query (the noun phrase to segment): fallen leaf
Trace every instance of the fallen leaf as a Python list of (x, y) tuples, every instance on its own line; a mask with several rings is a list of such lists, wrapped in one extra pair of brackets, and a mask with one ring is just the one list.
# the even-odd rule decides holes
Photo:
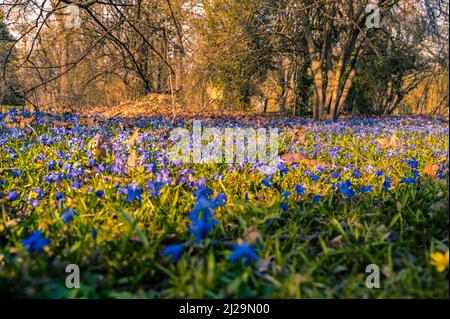
[(51, 123), (55, 126), (53, 127), (62, 128), (69, 128), (73, 126), (73, 124), (68, 122), (55, 120)]
[(132, 150), (129, 156), (128, 157), (127, 162), (127, 166), (129, 170), (132, 170), (136, 168), (136, 163), (138, 159), (137, 153), (136, 150)]
[[(432, 178), (436, 178), (437, 176), (438, 171), (443, 169), (443, 165), (441, 164), (436, 164), (429, 162), (431, 163), (427, 163), (422, 172), (423, 174), (424, 175)], [(448, 169), (445, 169), (442, 173), (446, 174), (448, 171)]]
[(16, 116), (14, 122), (12, 123), (7, 123), (6, 126), (8, 128), (12, 128), (16, 127), (23, 128), (32, 124), (35, 122), (35, 118), (34, 117), (28, 118), (21, 116)]
[(378, 138), (380, 139), (376, 139), (376, 140), (382, 149), (387, 149), (389, 146), (389, 140), (385, 138)]
[(389, 139), (383, 138), (376, 139), (382, 149), (394, 148), (398, 147), (401, 143), (395, 132), (394, 132)]
[(326, 163), (309, 159), (304, 155), (300, 153), (285, 153), (280, 155), (281, 160), (287, 165), (298, 164), (304, 164), (308, 166), (326, 166)]
[(92, 117), (89, 118), (83, 119), (82, 118), (79, 122), (81, 125), (88, 126), (92, 127), (96, 125), (96, 119)]
[(19, 119), (19, 127), (23, 128), (24, 127), (27, 125), (30, 125), (34, 123), (35, 122), (35, 118), (34, 117), (30, 118), (26, 118), (21, 116), (19, 116), (15, 118), (18, 119)]

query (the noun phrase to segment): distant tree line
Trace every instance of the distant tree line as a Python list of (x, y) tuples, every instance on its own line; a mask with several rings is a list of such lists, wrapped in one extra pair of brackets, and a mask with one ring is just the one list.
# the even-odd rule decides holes
[(153, 93), (170, 95), (180, 103), (207, 108), (249, 110), (259, 106), (261, 111), (276, 111), (298, 115), (311, 115), (318, 120), (331, 120), (342, 114), (371, 114), (380, 115), (403, 114), (448, 115), (448, 0), (377, 0), (136, 0), (2, 0), (0, 11), (0, 104), (26, 103), (55, 110), (79, 108), (92, 105), (112, 105), (131, 100)]

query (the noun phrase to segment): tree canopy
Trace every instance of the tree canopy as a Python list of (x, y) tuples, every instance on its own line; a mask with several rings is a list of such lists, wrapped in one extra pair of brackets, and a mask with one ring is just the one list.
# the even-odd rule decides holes
[[(121, 0), (5, 0), (2, 7), (0, 59), (3, 66), (2, 103), (15, 96), (37, 107), (70, 108), (92, 105), (112, 105), (152, 93), (170, 95), (182, 103), (208, 108), (250, 110), (263, 106), (264, 111), (271, 110), (294, 114), (310, 114), (319, 120), (331, 120), (342, 114), (356, 113), (386, 115), (397, 113), (448, 114), (448, 19), (448, 0), (387, 1), (317, 0)], [(69, 21), (79, 21), (74, 26)]]

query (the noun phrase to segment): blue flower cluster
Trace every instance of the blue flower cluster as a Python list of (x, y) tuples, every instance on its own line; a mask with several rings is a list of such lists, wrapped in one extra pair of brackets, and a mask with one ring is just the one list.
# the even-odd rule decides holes
[[(214, 214), (214, 210), (225, 205), (227, 201), (227, 196), (221, 192), (213, 199), (209, 198), (214, 192), (203, 185), (198, 185), (197, 189), (193, 193), (196, 197), (194, 206), (189, 216), (190, 223), (187, 227), (190, 234), (194, 236), (194, 243), (198, 245), (209, 234), (212, 229), (218, 222)], [(233, 245), (233, 251), (230, 257), (230, 261), (235, 262), (240, 258), (244, 258), (248, 264), (249, 261), (258, 259), (258, 255), (254, 252), (249, 244)], [(177, 261), (181, 256), (187, 244), (178, 244), (180, 243), (166, 246), (161, 253), (166, 256), (171, 256), (174, 261)]]

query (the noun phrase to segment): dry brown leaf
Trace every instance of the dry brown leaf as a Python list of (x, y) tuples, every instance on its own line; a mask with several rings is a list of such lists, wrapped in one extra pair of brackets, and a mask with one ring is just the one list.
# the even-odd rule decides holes
[[(430, 162), (431, 163), (427, 163), (422, 172), (423, 174), (424, 175), (432, 178), (436, 178), (437, 174), (437, 172), (443, 168), (442, 164), (434, 164)], [(443, 172), (444, 174), (447, 172)], [(448, 171), (448, 169), (445, 170)]]
[(68, 122), (58, 121), (59, 120), (54, 120), (53, 123), (54, 126), (58, 128), (69, 128), (73, 126), (73, 124)]
[(21, 116), (17, 117), (16, 116), (16, 120), (18, 118), (19, 120), (19, 127), (23, 128), (24, 127), (27, 125), (30, 125), (34, 123), (35, 122), (35, 118), (34, 117), (30, 118), (26, 118)]
[(82, 125), (88, 126), (92, 126), (91, 127), (96, 125), (96, 119), (91, 117), (86, 119), (81, 119), (79, 123)]
[(308, 166), (326, 166), (326, 163), (309, 159), (304, 155), (300, 153), (285, 153), (280, 155), (281, 160), (287, 165), (298, 164), (304, 164)]
[(397, 136), (395, 132), (394, 133), (391, 137), (389, 141), (391, 147), (396, 147), (400, 145), (401, 143), (400, 139)]
[(24, 128), (34, 123), (36, 119), (34, 117), (30, 118), (28, 118), (21, 116), (16, 116), (15, 118), (15, 122), (11, 123), (7, 123), (6, 126), (7, 128), (11, 128), (15, 127)]
[(129, 156), (128, 155), (127, 164), (128, 169), (132, 170), (136, 168), (136, 163), (138, 159), (137, 153), (136, 150), (132, 150)]
[(290, 165), (298, 163), (300, 163), (303, 161), (307, 160), (307, 158), (303, 155), (300, 153), (285, 153), (280, 155), (281, 160), (282, 160), (287, 164), (285, 165)]
[(376, 139), (376, 140), (382, 149), (387, 149), (389, 146), (389, 140), (385, 138), (378, 138), (380, 139)]
[(375, 140), (379, 143), (379, 144), (382, 149), (393, 148), (395, 148), (399, 146), (401, 142), (400, 141), (395, 132), (389, 139), (385, 138), (380, 138)]

